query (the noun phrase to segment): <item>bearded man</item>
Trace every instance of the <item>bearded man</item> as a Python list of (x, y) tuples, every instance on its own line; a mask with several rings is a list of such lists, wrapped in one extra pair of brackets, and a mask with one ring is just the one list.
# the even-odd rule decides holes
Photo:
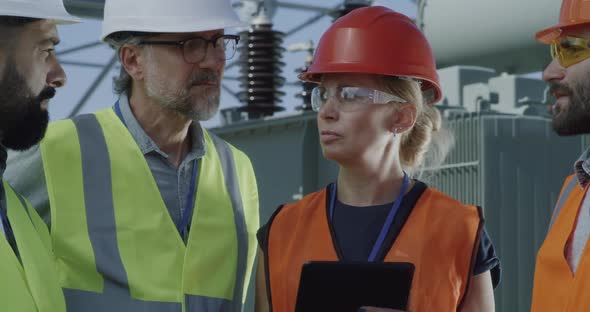
[[(590, 296), (588, 296), (590, 276), (590, 250), (587, 245), (590, 232), (590, 197), (586, 197), (590, 186), (590, 149), (583, 153), (574, 164), (574, 172), (566, 179), (552, 217), (548, 234), (537, 255), (531, 312), (557, 311), (572, 312), (590, 311)], [(557, 134), (564, 136), (580, 135), (590, 133), (590, 2), (583, 0), (564, 0), (562, 4), (559, 24), (537, 32), (537, 40), (550, 46), (553, 59), (543, 72), (543, 79), (550, 84), (550, 93), (557, 99), (549, 108), (553, 116), (553, 127)]]
[[(78, 19), (68, 14), (61, 0), (32, 1), (28, 0), (2, 0), (0, 4), (0, 277), (0, 300), (3, 310), (9, 311), (38, 312), (66, 312), (66, 307), (55, 266), (49, 234), (46, 226), (36, 212), (24, 198), (11, 187), (3, 177), (6, 166), (7, 150), (24, 150), (38, 143), (45, 134), (48, 123), (48, 102), (56, 93), (56, 89), (65, 85), (66, 75), (53, 50), (60, 40), (56, 24), (77, 22)], [(28, 168), (22, 167), (23, 173), (27, 172)]]

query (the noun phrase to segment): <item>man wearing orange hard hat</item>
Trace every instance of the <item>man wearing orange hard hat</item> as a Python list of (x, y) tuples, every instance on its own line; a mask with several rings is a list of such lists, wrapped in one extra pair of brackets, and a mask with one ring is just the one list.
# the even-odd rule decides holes
[[(590, 288), (590, 251), (584, 249), (590, 233), (590, 197), (586, 198), (590, 180), (590, 150), (586, 150), (574, 164), (574, 173), (566, 179), (552, 217), (547, 236), (537, 255), (532, 304), (532, 312), (555, 311), (590, 311), (590, 296), (586, 295)], [(549, 108), (553, 116), (553, 128), (559, 135), (568, 136), (590, 133), (590, 0), (563, 0), (559, 23), (555, 26), (539, 31), (536, 36), (537, 40), (551, 46), (552, 61), (543, 72), (543, 79), (550, 84), (550, 92), (557, 100)]]

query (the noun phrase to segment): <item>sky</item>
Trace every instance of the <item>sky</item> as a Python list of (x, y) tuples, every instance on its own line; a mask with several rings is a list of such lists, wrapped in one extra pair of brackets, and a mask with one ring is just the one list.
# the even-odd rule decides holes
[[(64, 55), (60, 53), (72, 48), (97, 42), (101, 32), (101, 20), (84, 19), (81, 24), (59, 26), (61, 42), (57, 49), (60, 60), (66, 63), (76, 62), (91, 63), (95, 65), (106, 65), (114, 55), (114, 51), (104, 44)], [(68, 78), (66, 86), (58, 90), (56, 97), (51, 101), (49, 108), (51, 119), (56, 120), (67, 118), (89, 89), (103, 69), (99, 67), (89, 67), (74, 65), (63, 65)], [(300, 87), (290, 85), (297, 81), (295, 69), (304, 66), (307, 52), (291, 52), (285, 51), (283, 55), (285, 64), (282, 75), (287, 80), (286, 86), (280, 89), (286, 93), (282, 98), (280, 105), (286, 108), (285, 112), (277, 115), (293, 114), (295, 107), (302, 104), (300, 99), (295, 98), (295, 94), (301, 91)], [(96, 111), (114, 104), (116, 97), (112, 90), (112, 77), (117, 76), (120, 68), (118, 64), (97, 87), (79, 113), (87, 113)], [(276, 31), (286, 32), (296, 27), (317, 13), (286, 8), (279, 8), (272, 17), (273, 27)], [(326, 16), (316, 22), (285, 38), (282, 46), (286, 48), (293, 44), (309, 42), (317, 43), (321, 34), (329, 27), (332, 21), (332, 17)], [(416, 6), (409, 0), (381, 0), (374, 3), (386, 6), (412, 17), (416, 17)], [(324, 7), (328, 8), (337, 6), (342, 0), (324, 0), (320, 1), (306, 0), (296, 0), (291, 2)], [(222, 91), (220, 109), (243, 105), (239, 101), (226, 91)], [(212, 120), (202, 123), (206, 127), (214, 127), (222, 124), (218, 113)], [(239, 67), (236, 66), (226, 71), (225, 76), (230, 77), (239, 77)], [(227, 81), (223, 82), (234, 92), (239, 91), (239, 83), (235, 81)]]

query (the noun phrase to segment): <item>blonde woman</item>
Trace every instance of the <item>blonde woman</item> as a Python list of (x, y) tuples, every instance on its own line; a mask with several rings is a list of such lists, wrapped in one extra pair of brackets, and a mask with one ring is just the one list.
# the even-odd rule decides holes
[[(259, 232), (260, 249), (257, 282), (257, 311), (293, 312), (302, 266), (305, 262), (317, 260), (327, 261), (412, 262), (415, 269), (408, 310), (412, 312), (443, 311), (494, 311), (492, 269), (497, 284), (499, 277), (499, 263), (490, 239), (484, 231), (481, 209), (463, 204), (411, 177), (422, 166), (428, 151), (435, 158), (443, 158), (449, 145), (440, 141), (441, 115), (432, 105), (442, 97), (432, 52), (424, 36), (408, 17), (383, 7), (369, 7), (356, 10), (336, 21), (322, 37), (310, 68), (299, 77), (303, 80), (318, 83), (312, 94), (312, 106), (318, 112), (317, 121), (322, 150), (325, 157), (340, 164), (337, 181), (295, 203), (282, 205)], [(375, 307), (366, 307), (365, 311), (392, 311)]]

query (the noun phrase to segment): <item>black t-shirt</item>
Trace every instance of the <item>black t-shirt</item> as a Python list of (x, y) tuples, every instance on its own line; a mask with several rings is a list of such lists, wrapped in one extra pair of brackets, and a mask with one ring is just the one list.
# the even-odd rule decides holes
[[(364, 207), (361, 208), (344, 204), (336, 199), (333, 218), (334, 237), (337, 241), (336, 248), (340, 258), (346, 261), (367, 261), (370, 253), (393, 203), (389, 203), (384, 205)], [(416, 203), (428, 186), (417, 180), (413, 187), (404, 197), (392, 225), (377, 259), (383, 259), (393, 244)], [(494, 288), (499, 284), (501, 275), (500, 262), (491, 239), (484, 227), (481, 237), (473, 273), (474, 276), (490, 270)], [(258, 232), (257, 236), (260, 244), (265, 252), (266, 245), (267, 225), (264, 225)]]

